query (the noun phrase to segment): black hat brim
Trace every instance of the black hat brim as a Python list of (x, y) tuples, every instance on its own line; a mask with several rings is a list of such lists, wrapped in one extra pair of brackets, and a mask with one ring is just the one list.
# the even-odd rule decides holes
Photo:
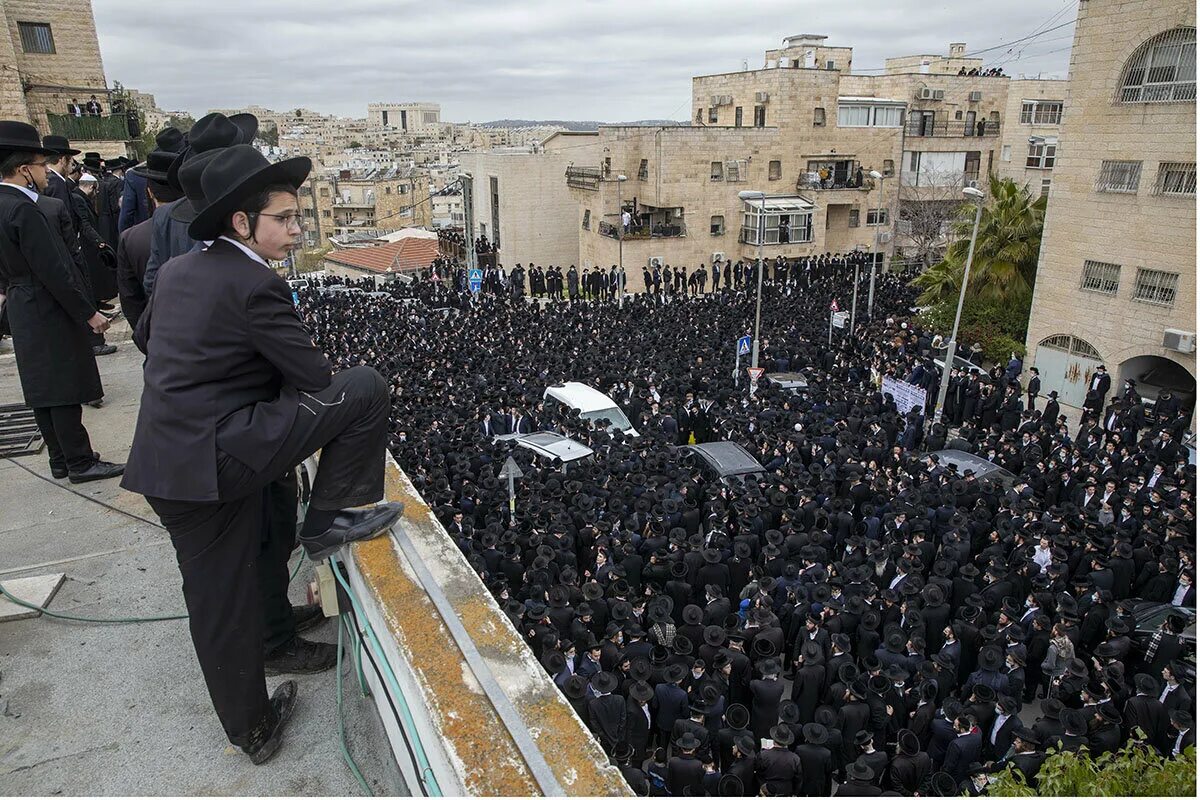
[(208, 204), (189, 225), (189, 236), (198, 241), (212, 240), (222, 234), (225, 217), (237, 210), (236, 206), (249, 194), (272, 185), (285, 184), (298, 190), (304, 183), (311, 171), (312, 163), (308, 157), (297, 157), (266, 165), (248, 174), (218, 197), (209, 199)]
[[(0, 139), (0, 153), (27, 152), (42, 155), (58, 155), (59, 151), (41, 146), (40, 142), (36, 147), (29, 143), (24, 143), (16, 140)], [(75, 151), (76, 154), (82, 151)]]

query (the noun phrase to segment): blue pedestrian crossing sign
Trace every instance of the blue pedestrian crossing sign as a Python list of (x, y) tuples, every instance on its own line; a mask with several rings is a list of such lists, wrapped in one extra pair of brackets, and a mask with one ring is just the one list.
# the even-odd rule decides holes
[(751, 353), (751, 337), (748, 335), (738, 338), (737, 342), (737, 355), (746, 355)]
[(472, 293), (478, 293), (481, 288), (483, 277), (483, 269), (476, 268), (469, 270), (468, 279), (469, 288)]

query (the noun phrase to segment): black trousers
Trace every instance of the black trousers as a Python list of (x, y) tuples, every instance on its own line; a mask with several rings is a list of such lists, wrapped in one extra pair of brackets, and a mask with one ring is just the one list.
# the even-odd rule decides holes
[(326, 511), (373, 503), (383, 498), (383, 467), (389, 400), (387, 386), (377, 372), (367, 367), (356, 367), (336, 374), (330, 386), (317, 394), (302, 393), (297, 419), (274, 460), (259, 473), (218, 449), (218, 503), (196, 503), (147, 498), (169, 532), (176, 551), (194, 646), (214, 707), (231, 743), (243, 747), (274, 722), (265, 683), (264, 648), (287, 642), (294, 633), (287, 596), (287, 562), (295, 541), (295, 466), (320, 449), (322, 455), (310, 506)]
[(76, 405), (33, 408), (34, 417), (47, 447), (50, 465), (57, 468), (65, 467), (72, 472), (77, 472), (87, 469), (93, 462), (93, 450), (88, 433), (82, 422), (82, 405)]

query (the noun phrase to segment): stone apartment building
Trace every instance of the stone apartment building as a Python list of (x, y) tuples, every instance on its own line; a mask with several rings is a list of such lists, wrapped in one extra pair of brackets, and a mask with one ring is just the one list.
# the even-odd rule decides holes
[(435, 103), (411, 102), (407, 103), (372, 103), (367, 106), (367, 123), (374, 128), (384, 128), (397, 130), (413, 136), (436, 135), (441, 133), (441, 114), (440, 105)]
[[(82, 150), (96, 151), (107, 157), (127, 154), (127, 144), (131, 139), (127, 117), (111, 114), (107, 84), (90, 0), (0, 0), (0, 8), (8, 35), (0, 40), (0, 118), (28, 121), (45, 134), (65, 135)], [(101, 105), (104, 115), (75, 117), (67, 112), (70, 103), (86, 104), (93, 95)]]
[[(579, 260), (586, 266), (616, 264), (621, 249), (631, 289), (641, 289), (641, 268), (655, 260), (692, 269), (719, 259), (748, 259), (758, 255), (760, 201), (739, 201), (740, 190), (765, 192), (764, 255), (792, 257), (875, 248), (879, 263), (923, 248), (933, 253), (944, 244), (944, 225), (961, 199), (962, 186), (1001, 169), (1001, 154), (1011, 89), (1008, 76), (965, 76), (958, 72), (984, 66), (959, 43), (952, 44), (948, 56), (906, 56), (886, 61), (883, 74), (851, 74), (853, 48), (828, 46), (824, 36), (807, 34), (785, 38), (781, 48), (766, 51), (763, 68), (693, 78), (691, 125), (676, 127), (602, 126), (599, 132), (600, 159), (590, 164), (578, 159), (565, 178), (578, 205)], [(622, 207), (634, 215), (632, 228), (618, 244), (616, 227)], [(1020, 90), (1038, 98), (1055, 89), (1023, 85)], [(896, 217), (910, 222), (894, 239)], [(932, 227), (933, 235), (920, 240), (921, 227)], [(869, 177), (871, 170), (884, 176), (878, 182)]]
[(423, 172), (407, 167), (391, 167), (364, 171), (340, 170), (312, 176), (300, 194), (300, 205), (306, 221), (305, 247), (309, 249), (331, 246), (330, 238), (358, 234), (378, 235), (404, 228), (430, 228), (432, 223), (432, 211), (429, 199), (428, 177)]
[(1196, 160), (1195, 4), (1189, 0), (1089, 0), (1080, 3), (1071, 58), (1068, 95), (1063, 117), (1027, 339), (1027, 363), (1040, 368), (1043, 392), (1057, 390), (1064, 401), (1078, 407), (1084, 400), (1090, 375), (1103, 363), (1112, 378), (1112, 394), (1121, 393), (1124, 379), (1134, 378), (1144, 399), (1152, 399), (1165, 387), (1194, 404), (1196, 367)]

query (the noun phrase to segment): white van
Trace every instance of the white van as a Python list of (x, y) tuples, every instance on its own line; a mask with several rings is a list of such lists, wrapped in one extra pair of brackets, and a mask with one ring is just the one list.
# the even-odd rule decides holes
[(609, 421), (609, 430), (621, 430), (626, 436), (636, 437), (640, 436), (624, 413), (610, 397), (586, 385), (578, 382), (569, 381), (548, 387), (544, 392), (544, 399), (556, 401), (574, 410), (578, 410), (584, 419), (594, 421), (604, 419)]

